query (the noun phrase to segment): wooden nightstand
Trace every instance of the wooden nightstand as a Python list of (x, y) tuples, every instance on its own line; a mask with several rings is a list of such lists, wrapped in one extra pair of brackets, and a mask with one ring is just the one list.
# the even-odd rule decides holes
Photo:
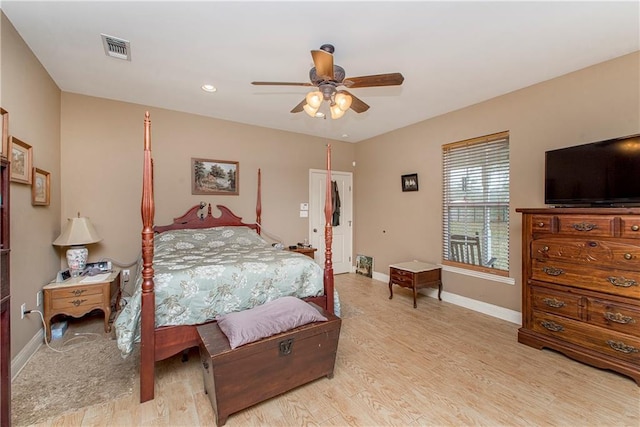
[(290, 251), (300, 253), (305, 255), (313, 259), (314, 259), (315, 255), (314, 254), (317, 250), (317, 248), (307, 247), (298, 247), (294, 249), (287, 249)]
[(416, 298), (418, 289), (429, 287), (438, 287), (438, 299), (441, 300), (442, 283), (441, 280), (441, 268), (438, 266), (417, 261), (412, 261), (390, 265), (390, 276), (389, 287), (390, 295), (389, 299), (392, 299), (393, 295), (392, 286), (394, 283), (400, 286), (404, 287), (413, 288), (414, 308), (417, 308)]
[(110, 332), (109, 318), (110, 320), (112, 302), (118, 307), (121, 294), (120, 283), (120, 269), (115, 269), (105, 277), (101, 279), (101, 275), (70, 278), (62, 282), (49, 284), (43, 287), (44, 295), (44, 318), (47, 340), (51, 340), (51, 319), (58, 315), (66, 315), (78, 318), (83, 316), (95, 309), (103, 310), (105, 332)]

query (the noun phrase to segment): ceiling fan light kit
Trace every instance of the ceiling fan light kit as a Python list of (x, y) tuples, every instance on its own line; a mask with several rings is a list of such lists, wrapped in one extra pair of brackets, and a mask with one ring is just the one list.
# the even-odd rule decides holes
[(328, 102), (332, 119), (341, 118), (349, 108), (357, 113), (361, 113), (369, 109), (369, 105), (345, 90), (338, 90), (338, 87), (356, 88), (401, 85), (405, 78), (399, 73), (393, 73), (345, 78), (345, 69), (333, 63), (333, 57), (334, 47), (329, 44), (323, 44), (320, 49), (311, 51), (312, 58), (315, 66), (309, 72), (310, 83), (280, 82), (251, 82), (254, 85), (315, 86), (319, 89), (311, 92), (295, 107), (290, 112), (295, 113), (304, 111), (311, 117), (317, 117), (323, 100)]

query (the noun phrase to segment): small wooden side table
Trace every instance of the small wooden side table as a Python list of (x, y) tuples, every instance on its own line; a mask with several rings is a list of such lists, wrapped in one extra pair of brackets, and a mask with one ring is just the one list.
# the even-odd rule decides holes
[(442, 283), (441, 278), (441, 269), (439, 266), (417, 261), (412, 261), (390, 265), (390, 276), (389, 287), (390, 295), (389, 299), (392, 299), (393, 295), (392, 285), (396, 284), (400, 286), (413, 289), (414, 308), (418, 308), (416, 300), (417, 294), (417, 290), (426, 287), (438, 287), (438, 299), (441, 300)]
[(109, 321), (111, 313), (112, 299), (117, 309), (120, 298), (120, 269), (114, 269), (106, 278), (98, 281), (92, 280), (92, 276), (73, 277), (61, 282), (53, 282), (43, 287), (44, 297), (44, 312), (45, 332), (48, 340), (51, 340), (51, 319), (57, 315), (66, 315), (78, 318), (83, 316), (95, 309), (101, 309), (104, 314), (104, 326), (105, 332), (111, 332)]
[(294, 249), (287, 249), (290, 251), (300, 253), (310, 257), (310, 258), (314, 259), (315, 255), (314, 254), (317, 250), (317, 248), (307, 247), (298, 247)]

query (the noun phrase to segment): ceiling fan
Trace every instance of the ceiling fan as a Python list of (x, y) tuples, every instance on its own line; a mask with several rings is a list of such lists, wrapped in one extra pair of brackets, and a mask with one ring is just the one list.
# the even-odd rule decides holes
[(342, 86), (351, 89), (367, 87), (389, 86), (402, 85), (404, 78), (401, 73), (391, 73), (345, 78), (345, 70), (341, 67), (334, 64), (333, 59), (334, 46), (330, 44), (323, 44), (319, 50), (311, 50), (311, 55), (315, 66), (309, 72), (310, 82), (305, 83), (291, 82), (273, 82), (253, 81), (252, 85), (273, 85), (318, 87), (318, 91), (312, 91), (297, 105), (290, 112), (295, 113), (303, 111), (313, 117), (317, 117), (319, 108), (323, 100), (329, 102), (332, 119), (340, 118), (350, 108), (358, 114), (366, 111), (371, 107), (345, 89), (337, 89)]

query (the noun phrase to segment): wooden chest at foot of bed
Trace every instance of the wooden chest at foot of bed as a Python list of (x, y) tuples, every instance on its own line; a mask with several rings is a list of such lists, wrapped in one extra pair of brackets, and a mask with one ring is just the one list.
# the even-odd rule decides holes
[(324, 376), (332, 379), (341, 324), (341, 319), (324, 311), (328, 321), (311, 323), (255, 342), (243, 345), (232, 350), (226, 337), (215, 322), (197, 327), (201, 341), (200, 354), (203, 369), (205, 390), (216, 414), (216, 420), (218, 427), (224, 425), (229, 415)]

